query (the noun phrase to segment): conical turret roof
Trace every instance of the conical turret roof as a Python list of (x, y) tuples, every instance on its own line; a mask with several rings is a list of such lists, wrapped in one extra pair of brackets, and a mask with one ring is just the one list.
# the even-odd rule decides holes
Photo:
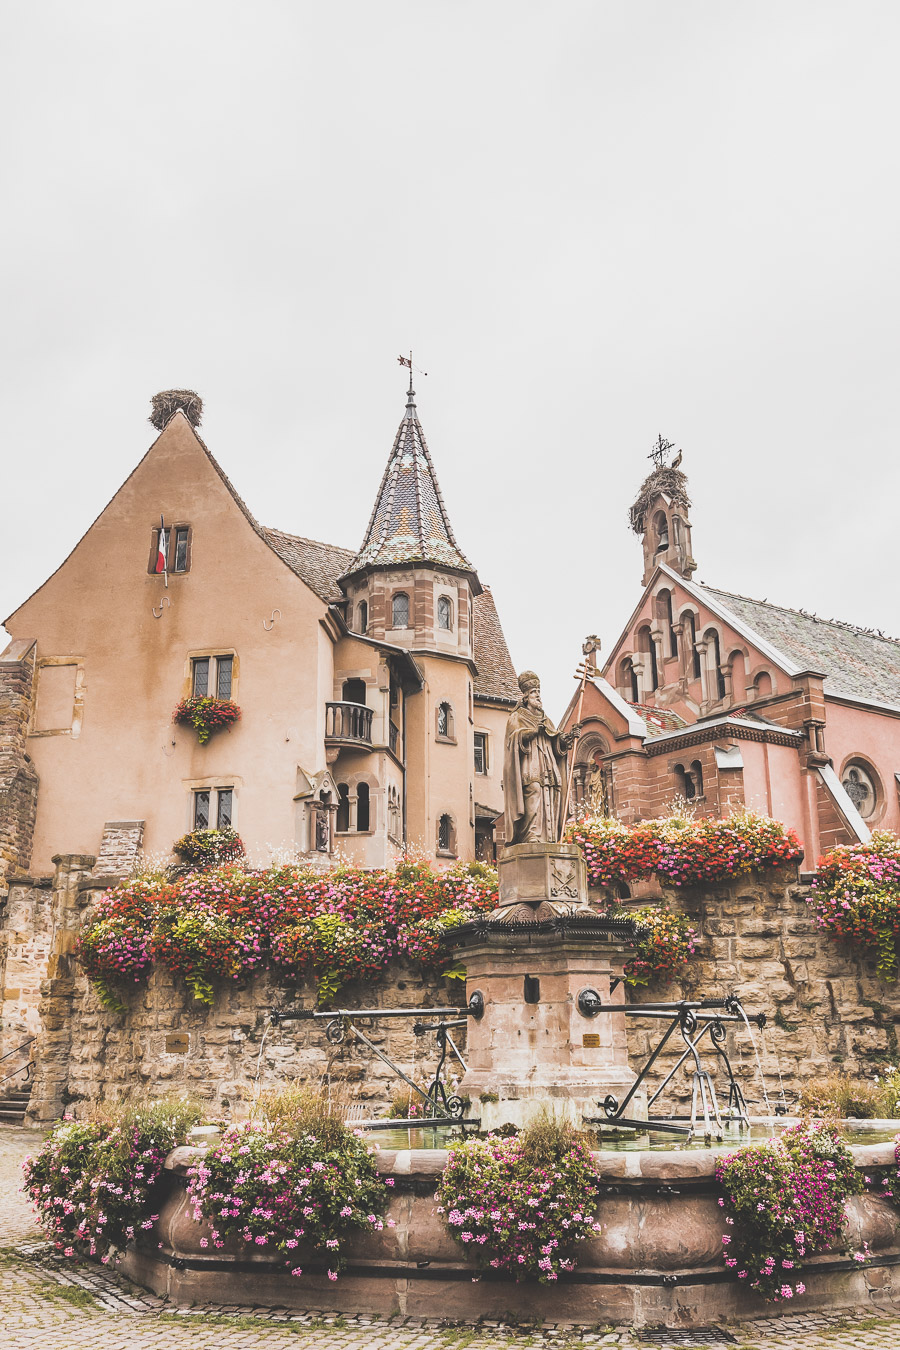
[(474, 573), (474, 568), (457, 546), (414, 401), (415, 391), (410, 387), (405, 413), (397, 432), (362, 545), (346, 572), (347, 576), (366, 568), (425, 562)]

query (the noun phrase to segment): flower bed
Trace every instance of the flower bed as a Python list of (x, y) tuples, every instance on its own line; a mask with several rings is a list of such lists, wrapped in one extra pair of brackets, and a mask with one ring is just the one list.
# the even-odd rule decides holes
[(800, 861), (804, 852), (795, 831), (770, 818), (747, 811), (722, 820), (694, 819), (677, 815), (627, 826), (612, 818), (586, 818), (567, 827), (565, 838), (582, 846), (591, 884), (609, 887), (655, 875), (667, 883), (679, 887), (732, 878), (757, 869), (778, 867)]
[(241, 709), (234, 701), (202, 696), (198, 696), (180, 700), (173, 713), (173, 723), (193, 726), (196, 731), (200, 744), (205, 744), (214, 731), (233, 724), (241, 718)]
[[(784, 1300), (805, 1292), (805, 1284), (797, 1278), (805, 1257), (842, 1245), (846, 1199), (862, 1191), (863, 1184), (848, 1147), (841, 1142), (834, 1127), (824, 1122), (803, 1122), (774, 1139), (738, 1150), (721, 1161), (716, 1174), (724, 1193), (719, 1203), (725, 1211), (729, 1232), (722, 1236), (725, 1264), (737, 1276), (772, 1300)], [(860, 1264), (867, 1258), (865, 1250), (853, 1254)]]
[(245, 848), (240, 837), (231, 826), (220, 829), (195, 830), (179, 838), (172, 846), (172, 850), (186, 866), (195, 870), (202, 870), (240, 860), (245, 856)]
[(900, 837), (889, 831), (873, 832), (869, 842), (837, 847), (820, 860), (809, 901), (815, 908), (818, 926), (836, 937), (861, 947), (876, 958), (878, 976), (889, 981), (896, 980), (900, 931)]
[(437, 1193), (438, 1208), (451, 1235), (481, 1267), (514, 1275), (518, 1279), (529, 1276), (545, 1283), (574, 1268), (576, 1246), (602, 1229), (594, 1216), (599, 1175), (591, 1154), (572, 1129), (541, 1121), (516, 1137), (504, 1138), (496, 1135), (470, 1140), (451, 1150)]

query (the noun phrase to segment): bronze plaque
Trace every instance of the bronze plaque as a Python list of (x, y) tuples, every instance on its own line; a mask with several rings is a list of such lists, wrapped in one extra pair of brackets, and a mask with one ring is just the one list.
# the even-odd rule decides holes
[(582, 1043), (584, 1048), (599, 1048), (600, 1044), (600, 1038), (598, 1033), (583, 1033)]
[(172, 1033), (166, 1035), (165, 1044), (165, 1052), (172, 1054), (184, 1054), (188, 1053), (189, 1047), (189, 1037), (187, 1033)]

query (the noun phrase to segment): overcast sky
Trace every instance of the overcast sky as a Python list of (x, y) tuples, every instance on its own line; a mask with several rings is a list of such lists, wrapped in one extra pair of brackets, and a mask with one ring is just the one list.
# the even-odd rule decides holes
[(895, 0), (791, 3), (424, 0), (401, 2), (46, 0), (25, 6), (5, 0), (0, 51), (2, 167), (2, 614), (9, 614), (62, 560), (152, 442), (148, 400), (163, 387), (195, 387), (206, 404), (201, 433), (261, 523), (351, 547), (359, 544), (405, 400), (397, 354), (415, 348), (419, 411), (459, 543), (494, 590), (515, 664), (543, 672), (548, 710), (562, 713), (586, 632), (601, 633), (606, 651), (640, 595), (641, 553), (625, 519), (659, 431), (682, 448), (690, 483), (697, 578), (720, 587), (897, 632), (898, 416), (900, 9)]

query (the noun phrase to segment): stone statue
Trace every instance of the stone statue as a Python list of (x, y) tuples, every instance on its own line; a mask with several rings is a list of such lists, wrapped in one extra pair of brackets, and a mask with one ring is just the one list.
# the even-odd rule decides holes
[(522, 696), (508, 719), (505, 737), (504, 766), (505, 833), (507, 844), (530, 842), (559, 842), (562, 836), (564, 803), (566, 796), (566, 754), (573, 736), (558, 732), (543, 712), (538, 675), (529, 671), (520, 675), (518, 681)]

